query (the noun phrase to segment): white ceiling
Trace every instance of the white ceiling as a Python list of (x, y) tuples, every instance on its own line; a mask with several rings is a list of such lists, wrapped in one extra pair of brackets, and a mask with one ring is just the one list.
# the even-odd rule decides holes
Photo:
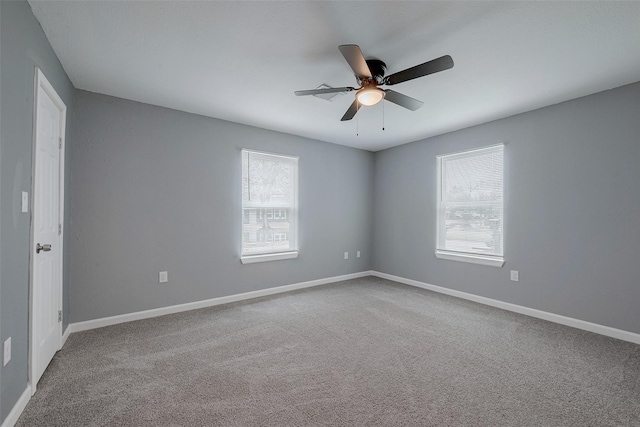
[[(340, 144), (375, 151), (568, 100), (640, 80), (640, 2), (389, 2), (233, 1), (226, 2), (86, 1), (28, 1), (75, 87), (91, 91)], [(324, 83), (333, 86), (357, 86), (353, 73), (337, 48), (341, 44), (358, 44), (366, 57), (375, 57), (387, 62), (387, 75), (447, 54), (454, 58), (454, 69), (393, 86), (394, 90), (426, 102), (415, 113), (388, 102), (361, 109), (353, 121), (339, 121), (353, 100), (354, 93), (341, 94), (329, 101), (311, 96), (295, 97), (294, 90), (313, 89)], [(385, 131), (382, 130), (383, 104)]]

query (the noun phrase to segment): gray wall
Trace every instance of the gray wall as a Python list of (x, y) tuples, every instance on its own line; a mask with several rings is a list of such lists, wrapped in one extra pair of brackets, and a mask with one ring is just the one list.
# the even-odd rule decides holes
[[(640, 334), (640, 189), (640, 83), (623, 87), (500, 120), (376, 153), (373, 269), (378, 271), (478, 295), (634, 332)], [(505, 266), (498, 268), (438, 259), (434, 256), (436, 223), (436, 155), (505, 142)], [(520, 272), (520, 282), (508, 281), (511, 268)]]
[[(20, 212), (21, 191), (28, 191), (31, 195), (32, 157), (32, 133), (34, 94), (34, 72), (36, 66), (40, 68), (67, 106), (67, 129), (69, 129), (73, 107), (73, 87), (52, 49), (26, 1), (1, 1), (0, 6), (0, 60), (2, 68), (0, 79), (1, 94), (0, 109), (1, 124), (0, 137), (0, 228), (2, 238), (0, 242), (0, 284), (1, 342), (12, 337), (12, 359), (6, 366), (1, 368), (0, 399), (0, 420), (4, 420), (27, 386), (28, 378), (28, 317), (30, 216)], [(64, 269), (65, 312), (68, 306), (68, 261)], [(66, 163), (68, 176), (70, 151), (68, 146)], [(66, 195), (70, 196), (67, 182)], [(71, 137), (67, 132), (67, 144)], [(69, 318), (65, 313), (65, 324)], [(68, 231), (68, 217), (65, 225)]]
[[(252, 291), (277, 286), (369, 270), (372, 224), (374, 155), (368, 152), (83, 91), (76, 91), (72, 157), (70, 278), (70, 314), (72, 322), (76, 322)], [(299, 156), (299, 234), (300, 254), (298, 259), (243, 265), (239, 261), (241, 226), (241, 172), (240, 151), (242, 147)], [(169, 283), (158, 284), (160, 270), (168, 270)], [(343, 260), (343, 251), (350, 251), (350, 260)], [(356, 249), (362, 252), (362, 258), (355, 258)]]

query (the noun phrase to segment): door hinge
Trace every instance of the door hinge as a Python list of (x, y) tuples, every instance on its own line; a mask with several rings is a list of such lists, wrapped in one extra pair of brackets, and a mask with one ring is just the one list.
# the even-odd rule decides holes
[(63, 138), (59, 137), (59, 149), (62, 149), (62, 139)]
[(58, 312), (58, 322), (61, 322), (62, 320), (62, 312), (60, 309)]
[(59, 224), (58, 229), (58, 235), (61, 235), (61, 224)]

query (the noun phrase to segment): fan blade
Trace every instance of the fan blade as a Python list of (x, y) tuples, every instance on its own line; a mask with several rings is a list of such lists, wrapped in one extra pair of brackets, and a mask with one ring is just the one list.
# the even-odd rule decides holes
[(351, 120), (355, 115), (358, 111), (361, 106), (361, 104), (356, 100), (355, 99), (349, 108), (341, 119), (341, 121), (344, 121)]
[(385, 100), (389, 101), (412, 111), (419, 109), (424, 103), (423, 102), (400, 93), (392, 90), (385, 90)]
[(354, 72), (358, 79), (368, 79), (372, 77), (371, 73), (363, 55), (358, 45), (340, 45), (339, 49), (342, 54)]
[(323, 94), (352, 91), (356, 89), (352, 87), (340, 87), (338, 88), (329, 88), (309, 90), (296, 91), (294, 92), (296, 96)]
[(384, 80), (384, 84), (389, 85), (393, 85), (417, 78), (449, 69), (454, 66), (453, 59), (448, 55), (438, 58), (387, 76)]

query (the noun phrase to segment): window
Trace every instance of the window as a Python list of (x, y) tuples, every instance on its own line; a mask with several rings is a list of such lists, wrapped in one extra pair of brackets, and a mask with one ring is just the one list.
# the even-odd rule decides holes
[(287, 233), (274, 233), (273, 235), (274, 241), (285, 241), (287, 238)]
[(437, 202), (437, 238), (436, 257), (441, 258), (501, 267), (504, 263), (503, 248), (503, 144), (485, 148), (437, 157), (438, 175)]
[(297, 238), (298, 158), (246, 150), (242, 150), (242, 209), (243, 213), (241, 262), (248, 263), (293, 258), (297, 257)]
[(274, 219), (277, 220), (286, 220), (286, 210), (284, 209), (276, 209), (274, 212)]

